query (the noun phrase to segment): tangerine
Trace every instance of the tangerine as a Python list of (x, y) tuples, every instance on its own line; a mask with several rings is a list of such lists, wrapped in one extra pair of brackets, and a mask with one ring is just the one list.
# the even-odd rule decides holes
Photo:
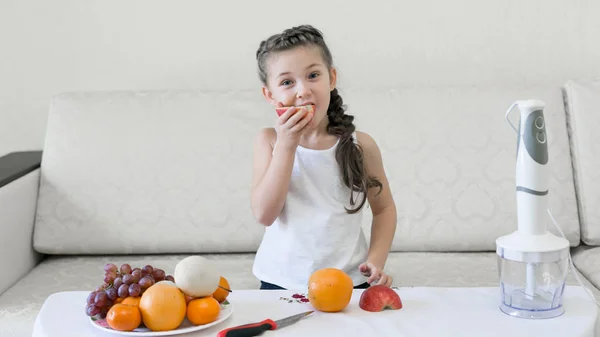
[(107, 324), (113, 329), (119, 331), (132, 331), (136, 328), (140, 326), (142, 320), (140, 310), (135, 306), (127, 305), (120, 303), (112, 305), (107, 313), (106, 320)]
[(121, 303), (126, 305), (130, 305), (134, 306), (139, 307), (139, 302), (140, 304), (141, 297), (135, 297), (129, 296), (125, 298), (119, 303)]
[(186, 317), (192, 324), (197, 325), (207, 324), (213, 322), (217, 320), (221, 310), (219, 302), (211, 296), (194, 299), (189, 302), (187, 308), (187, 313)]
[(338, 312), (344, 309), (349, 303), (351, 299), (353, 291), (353, 282), (349, 275), (337, 268), (324, 268), (314, 272), (310, 277), (308, 287), (308, 299), (312, 306), (317, 310), (325, 312)]
[[(227, 279), (221, 276), (219, 282), (219, 286), (212, 295), (219, 303), (223, 303), (225, 301), (229, 294), (230, 287), (229, 283)], [(227, 289), (229, 290), (224, 290)]]
[(184, 321), (186, 314), (186, 301), (183, 293), (178, 287), (165, 283), (157, 283), (148, 288), (142, 295), (139, 303), (139, 307), (144, 325), (153, 331), (166, 331), (175, 329)]

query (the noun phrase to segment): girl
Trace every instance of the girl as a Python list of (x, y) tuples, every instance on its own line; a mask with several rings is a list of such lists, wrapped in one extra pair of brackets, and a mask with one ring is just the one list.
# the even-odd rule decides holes
[[(257, 252), (253, 268), (254, 275), (261, 280), (261, 289), (306, 289), (310, 275), (316, 270), (331, 267), (341, 269), (351, 277), (356, 288), (365, 288), (372, 284), (392, 285), (392, 278), (383, 271), (396, 228), (396, 209), (383, 167), (380, 151), (374, 140), (366, 133), (354, 131), (353, 116), (346, 114), (342, 99), (336, 90), (336, 73), (331, 55), (320, 31), (307, 25), (285, 30), (262, 41), (256, 54), (263, 95), (276, 108), (289, 107), (277, 120), (275, 127), (262, 129), (255, 140), (251, 201), (253, 215), (266, 229), (262, 242)], [(361, 227), (363, 207), (368, 200), (373, 213), (372, 234), (369, 247)], [(292, 107), (303, 107), (299, 112)]]

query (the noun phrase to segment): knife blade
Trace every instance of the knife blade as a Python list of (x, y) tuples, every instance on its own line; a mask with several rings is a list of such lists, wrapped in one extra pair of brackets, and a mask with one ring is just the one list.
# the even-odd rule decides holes
[(222, 330), (218, 333), (217, 337), (250, 337), (259, 335), (268, 330), (273, 330), (285, 327), (295, 323), (314, 312), (313, 310), (298, 314), (274, 321), (270, 319), (266, 319), (262, 321), (253, 323), (236, 326)]

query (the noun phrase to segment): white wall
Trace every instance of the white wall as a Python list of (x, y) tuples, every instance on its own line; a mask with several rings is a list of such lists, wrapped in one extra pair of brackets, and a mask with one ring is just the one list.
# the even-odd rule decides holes
[(187, 88), (256, 88), (259, 95), (254, 54), (261, 39), (292, 25), (310, 23), (323, 30), (329, 42), (341, 74), (340, 86), (484, 85), (539, 84), (561, 85), (569, 78), (600, 78), (600, 6), (598, 2), (561, 0), (533, 1), (426, 0), (422, 1), (322, 1), (309, 0), (286, 2), (280, 0), (248, 1), (69, 0), (0, 0), (0, 155), (15, 150), (42, 148), (49, 98), (61, 91)]

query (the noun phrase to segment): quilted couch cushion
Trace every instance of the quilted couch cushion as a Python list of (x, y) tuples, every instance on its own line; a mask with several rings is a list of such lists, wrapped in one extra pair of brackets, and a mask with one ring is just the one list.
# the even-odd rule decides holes
[(568, 81), (564, 87), (564, 91), (570, 137), (575, 176), (576, 187), (578, 191), (579, 212), (581, 227), (581, 235), (582, 241), (590, 245), (600, 245), (600, 198), (600, 148), (600, 98), (600, 81), (585, 81)]
[(34, 237), (34, 247), (39, 251), (52, 254), (104, 254), (255, 251), (264, 229), (252, 220), (249, 204), (249, 190), (251, 173), (252, 141), (259, 128), (271, 122), (274, 114), (269, 114), (256, 92), (125, 92), (64, 94), (55, 98), (51, 106), (42, 166), (40, 193)]
[[(150, 264), (172, 273), (175, 265), (185, 255), (161, 255), (142, 257), (125, 256), (111, 257), (104, 256), (92, 257), (51, 257), (44, 261), (29, 274), (0, 297), (0, 336), (22, 337), (30, 336), (35, 318), (48, 295), (61, 291), (96, 289), (103, 276), (102, 266), (109, 261), (117, 264), (128, 263), (136, 266)], [(391, 253), (386, 269), (394, 279), (394, 286), (434, 286), (438, 287), (497, 286), (496, 253)], [(254, 254), (221, 254), (206, 256), (217, 261), (223, 272), (230, 282), (232, 289), (258, 289), (259, 281), (250, 273)], [(585, 283), (594, 293), (600, 299), (600, 291), (583, 278)], [(567, 280), (568, 285), (578, 284), (570, 273)]]
[[(35, 249), (49, 254), (113, 254), (203, 252), (255, 252), (264, 229), (253, 220), (249, 205), (249, 189), (251, 177), (252, 141), (260, 128), (273, 125), (275, 113), (258, 92), (216, 92), (172, 91), (168, 92), (123, 92), (62, 94), (53, 101), (49, 117), (34, 238)], [(580, 240), (565, 120), (560, 88), (444, 87), (440, 88), (342, 89), (341, 94), (356, 119), (357, 127), (373, 136), (380, 146), (398, 209), (398, 225), (393, 247), (394, 251), (468, 251), (495, 250), (495, 238), (516, 229), (515, 183), (515, 161), (516, 135), (504, 120), (505, 111), (515, 99), (536, 98), (546, 101), (550, 152), (550, 207), (573, 246)], [(366, 235), (370, 235), (371, 212), (367, 208), (364, 224)]]

